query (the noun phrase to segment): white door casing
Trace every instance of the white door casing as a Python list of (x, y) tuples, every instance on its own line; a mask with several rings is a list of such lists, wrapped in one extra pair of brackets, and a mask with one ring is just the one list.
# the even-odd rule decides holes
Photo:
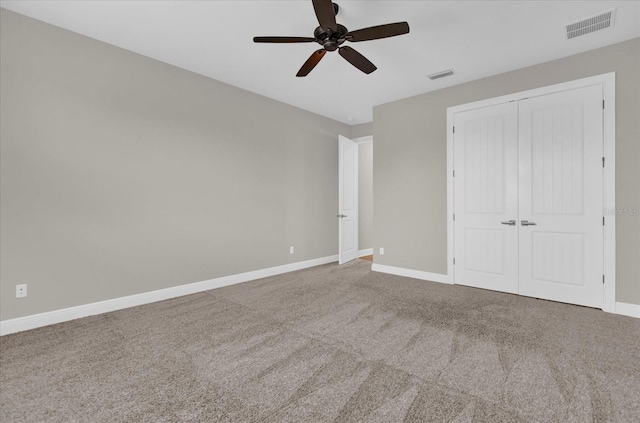
[(602, 87), (598, 85), (523, 100), (519, 102), (520, 182), (519, 195), (520, 220), (529, 222), (530, 226), (520, 226), (520, 294), (540, 298), (599, 308), (603, 308), (603, 136)]
[(339, 237), (339, 265), (358, 258), (358, 144), (355, 142), (343, 136), (339, 136), (339, 209), (338, 213)]
[(456, 268), (455, 283), (506, 292), (518, 293), (518, 228), (515, 223), (518, 218), (518, 186), (517, 103), (513, 102), (455, 114), (454, 154), (455, 166), (454, 188), (455, 208), (455, 252)]

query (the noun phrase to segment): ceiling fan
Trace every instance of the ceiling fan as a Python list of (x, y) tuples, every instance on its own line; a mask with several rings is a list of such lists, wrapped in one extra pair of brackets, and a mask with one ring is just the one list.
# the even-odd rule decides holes
[(301, 77), (307, 76), (321, 60), (327, 52), (337, 50), (342, 57), (364, 73), (369, 74), (376, 70), (376, 66), (361, 54), (351, 47), (342, 45), (345, 41), (354, 42), (366, 41), (396, 36), (409, 33), (409, 26), (407, 22), (400, 22), (370, 27), (349, 32), (345, 26), (336, 23), (336, 16), (339, 10), (338, 5), (329, 0), (312, 0), (319, 25), (314, 32), (314, 37), (290, 37), (286, 36), (254, 37), (253, 42), (258, 43), (305, 43), (316, 42), (324, 47), (313, 53), (300, 69), (296, 76)]

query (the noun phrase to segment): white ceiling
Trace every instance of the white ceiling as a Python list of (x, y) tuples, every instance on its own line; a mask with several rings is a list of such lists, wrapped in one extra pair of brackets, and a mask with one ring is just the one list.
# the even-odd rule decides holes
[[(376, 64), (379, 69), (370, 75), (363, 74), (335, 53), (327, 55), (307, 78), (296, 78), (295, 74), (311, 53), (318, 48), (317, 44), (254, 44), (251, 37), (275, 35), (312, 36), (317, 23), (311, 0), (263, 1), (119, 1), (55, 1), (1, 0), (2, 7), (144, 55), (349, 124), (371, 122), (373, 106), (612, 44), (640, 36), (640, 1), (367, 1), (337, 0), (341, 10), (336, 20), (350, 30), (397, 21), (409, 21), (410, 34), (387, 39), (349, 44)], [(565, 37), (565, 25), (616, 7), (617, 13), (613, 27), (570, 40)], [(427, 75), (450, 68), (455, 70), (454, 76), (435, 81), (428, 80)]]

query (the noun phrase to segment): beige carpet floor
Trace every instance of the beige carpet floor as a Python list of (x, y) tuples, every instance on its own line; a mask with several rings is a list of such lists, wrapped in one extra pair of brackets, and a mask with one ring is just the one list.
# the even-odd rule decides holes
[(370, 272), (371, 262), (357, 260), (341, 267), (332, 264), (7, 336), (0, 338), (0, 417), (2, 422), (487, 422), (640, 422), (640, 320), (591, 309), (459, 286), (451, 286)]

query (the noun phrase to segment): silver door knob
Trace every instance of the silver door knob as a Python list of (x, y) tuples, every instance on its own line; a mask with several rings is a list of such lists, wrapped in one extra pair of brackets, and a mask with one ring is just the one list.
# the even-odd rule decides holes
[(530, 222), (526, 220), (522, 220), (521, 223), (522, 226), (534, 226), (537, 224), (534, 222)]
[(514, 226), (516, 225), (516, 220), (510, 220), (506, 221), (502, 221), (501, 224), (505, 225), (509, 225)]
[(339, 218), (343, 218), (348, 216), (343, 214), (342, 214), (338, 214), (337, 217)]

